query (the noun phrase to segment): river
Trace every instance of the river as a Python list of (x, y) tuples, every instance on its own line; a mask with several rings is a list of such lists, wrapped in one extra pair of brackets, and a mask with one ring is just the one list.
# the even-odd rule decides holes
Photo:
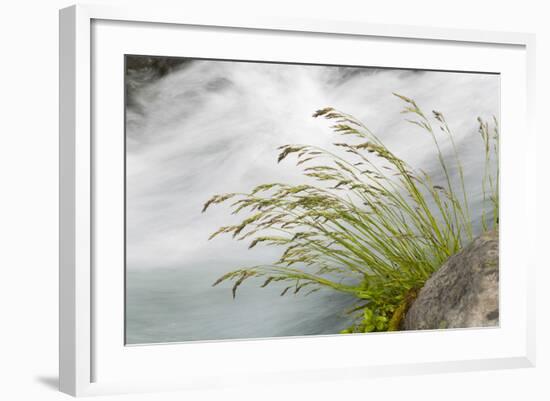
[[(465, 181), (476, 229), (479, 233), (482, 202), (481, 181), (484, 159), (476, 118), (490, 119), (499, 115), (499, 79), (497, 75), (461, 73), (315, 66), (194, 60), (177, 65), (161, 76), (146, 70), (132, 71), (127, 77), (130, 93), (126, 110), (126, 218), (126, 253), (126, 342), (130, 344), (329, 334), (337, 333), (351, 322), (345, 311), (354, 303), (349, 296), (325, 290), (309, 295), (279, 295), (283, 287), (276, 284), (263, 289), (251, 281), (242, 285), (234, 300), (231, 295), (231, 285), (210, 286), (221, 275), (236, 268), (273, 261), (279, 253), (274, 249), (259, 246), (248, 251), (247, 244), (223, 237), (208, 241), (208, 236), (219, 227), (238, 221), (224, 205), (201, 214), (202, 205), (213, 194), (248, 190), (258, 184), (274, 181), (296, 183), (301, 180), (298, 168), (290, 160), (277, 165), (277, 147), (289, 143), (305, 143), (328, 147), (336, 139), (325, 120), (311, 118), (313, 111), (326, 106), (333, 106), (360, 119), (385, 142), (388, 148), (417, 168), (422, 168), (437, 179), (441, 177), (433, 146), (428, 135), (405, 121), (406, 116), (400, 114), (403, 104), (392, 92), (414, 98), (425, 111), (437, 110), (444, 113), (454, 133), (465, 171)], [(443, 152), (448, 155), (450, 147), (443, 142)]]

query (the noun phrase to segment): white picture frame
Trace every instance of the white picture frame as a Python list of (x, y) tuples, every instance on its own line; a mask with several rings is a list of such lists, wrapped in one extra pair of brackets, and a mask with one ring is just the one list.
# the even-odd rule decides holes
[[(238, 20), (215, 15), (199, 15), (182, 10), (168, 10), (151, 7), (114, 8), (101, 5), (79, 5), (60, 10), (60, 373), (60, 390), (74, 396), (139, 391), (157, 391), (171, 389), (192, 389), (235, 385), (235, 375), (245, 375), (251, 383), (288, 382), (295, 380), (325, 380), (329, 378), (358, 378), (384, 375), (529, 367), (535, 364), (534, 280), (535, 252), (528, 252), (532, 244), (520, 233), (532, 231), (536, 214), (534, 202), (535, 180), (529, 173), (535, 170), (535, 146), (513, 147), (510, 131), (522, 132), (521, 142), (531, 144), (536, 143), (532, 126), (534, 107), (534, 36), (530, 34), (371, 24), (347, 21), (294, 20), (242, 15)], [(119, 273), (111, 282), (108, 274), (98, 274), (98, 265), (105, 257), (96, 253), (104, 215), (102, 199), (95, 197), (101, 184), (98, 159), (124, 157), (107, 143), (94, 141), (94, 127), (101, 126), (97, 118), (102, 115), (93, 97), (102, 95), (102, 89), (91, 82), (102, 66), (94, 58), (107, 59), (101, 51), (111, 39), (113, 52), (125, 52), (123, 31), (133, 29), (135, 36), (147, 26), (160, 35), (171, 35), (180, 28), (191, 27), (204, 31), (228, 32), (253, 34), (262, 32), (266, 40), (281, 41), (279, 34), (352, 40), (383, 40), (388, 45), (398, 41), (434, 46), (444, 54), (452, 47), (452, 52), (494, 50), (495, 56), (483, 70), (506, 71), (502, 115), (513, 108), (517, 113), (504, 119), (502, 154), (504, 203), (502, 210), (503, 227), (502, 244), (510, 263), (521, 260), (514, 270), (504, 268), (501, 278), (501, 305), (504, 311), (500, 328), (489, 330), (449, 330), (442, 339), (441, 332), (319, 337), (152, 346), (127, 349), (120, 341), (120, 321), (123, 299)], [(424, 344), (457, 345), (454, 351), (420, 358), (414, 353), (392, 357), (372, 353), (357, 364), (340, 358), (334, 350), (344, 347), (352, 351), (376, 342), (376, 347), (406, 345), (408, 337), (416, 349)], [(293, 349), (313, 358), (309, 362), (286, 369), (284, 360), (276, 358), (287, 349)], [(220, 367), (200, 366), (199, 359), (205, 355), (218, 355)], [(318, 361), (313, 356), (320, 345), (329, 350), (328, 360)], [(476, 69), (473, 59), (448, 70)], [(145, 367), (163, 363), (164, 368), (154, 372), (137, 366), (140, 360)], [(114, 312), (108, 316), (104, 313), (106, 301), (112, 303)], [(228, 362), (237, 354), (244, 355), (236, 367)], [(518, 163), (512, 171), (510, 156), (513, 151)], [(521, 183), (523, 190), (512, 188), (507, 183)], [(155, 38), (152, 34), (150, 42), (139, 46), (155, 46)], [(177, 368), (185, 374), (171, 375), (169, 370)], [(413, 66), (421, 67), (418, 60), (408, 60)], [(261, 353), (270, 366), (256, 358)], [(100, 74), (94, 83), (101, 85), (103, 79)], [(395, 54), (394, 64), (405, 55)], [(124, 88), (113, 85), (114, 89), (122, 93)], [(95, 298), (98, 290), (102, 293), (100, 301)], [(410, 67), (402, 59), (399, 66)], [(116, 186), (119, 182), (115, 180), (106, 184)], [(445, 62), (452, 67), (451, 57)], [(428, 60), (423, 67), (430, 68)]]

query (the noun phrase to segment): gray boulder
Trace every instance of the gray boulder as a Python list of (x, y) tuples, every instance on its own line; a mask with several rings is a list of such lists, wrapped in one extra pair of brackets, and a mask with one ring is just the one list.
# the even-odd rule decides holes
[(499, 326), (499, 254), (498, 231), (490, 231), (481, 235), (456, 254), (450, 257), (436, 273), (427, 281), (410, 307), (403, 321), (403, 329), (412, 330)]

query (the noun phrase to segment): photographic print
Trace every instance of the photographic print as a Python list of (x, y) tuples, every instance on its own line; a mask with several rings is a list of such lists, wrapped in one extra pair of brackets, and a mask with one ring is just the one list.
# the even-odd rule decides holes
[(127, 345), (322, 335), (348, 335), (376, 332), (492, 327), (499, 325), (499, 145), (500, 76), (494, 73), (400, 69), (374, 66), (345, 66), (125, 55), (125, 336)]

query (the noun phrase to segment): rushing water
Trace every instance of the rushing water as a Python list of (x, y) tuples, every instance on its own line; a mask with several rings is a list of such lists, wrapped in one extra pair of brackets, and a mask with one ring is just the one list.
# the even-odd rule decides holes
[[(226, 206), (219, 206), (201, 215), (202, 205), (212, 194), (243, 191), (265, 182), (300, 182), (299, 171), (291, 161), (276, 164), (277, 147), (289, 143), (305, 143), (329, 147), (335, 138), (325, 121), (311, 118), (312, 112), (322, 107), (333, 106), (364, 121), (394, 153), (434, 176), (436, 181), (442, 177), (429, 135), (406, 123), (400, 112), (404, 104), (391, 93), (395, 92), (414, 98), (425, 111), (438, 110), (444, 113), (454, 133), (464, 167), (467, 190), (478, 232), (482, 204), (481, 179), (483, 168), (483, 153), (476, 117), (488, 119), (499, 114), (499, 78), (495, 75), (329, 67), (205, 61), (191, 61), (180, 65), (162, 77), (143, 69), (128, 75), (129, 99), (127, 107), (127, 281), (126, 318), (128, 344), (337, 333), (349, 323), (349, 316), (344, 313), (354, 302), (347, 296), (324, 290), (305, 297), (301, 294), (280, 297), (281, 286), (258, 287), (257, 283), (248, 282), (239, 288), (236, 299), (231, 296), (231, 284), (210, 286), (219, 276), (233, 269), (271, 261), (278, 255), (277, 250), (263, 247), (247, 250), (247, 244), (221, 237), (208, 242), (208, 236), (219, 227), (238, 221)], [(448, 144), (443, 144), (444, 154), (450, 151)]]

